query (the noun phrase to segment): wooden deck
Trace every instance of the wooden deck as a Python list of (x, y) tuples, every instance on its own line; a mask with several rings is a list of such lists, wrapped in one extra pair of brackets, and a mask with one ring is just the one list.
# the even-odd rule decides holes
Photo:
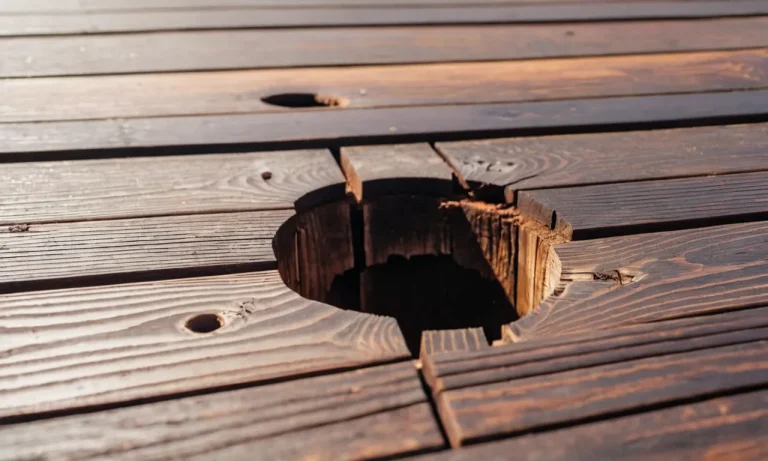
[(0, 460), (162, 459), (281, 460), (467, 460), (768, 459), (768, 0), (0, 0)]

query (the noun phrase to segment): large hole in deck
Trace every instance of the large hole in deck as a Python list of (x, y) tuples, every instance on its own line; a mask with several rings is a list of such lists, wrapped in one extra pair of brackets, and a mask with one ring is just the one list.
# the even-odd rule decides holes
[(393, 196), (360, 204), (336, 203), (322, 206), (299, 214), (280, 229), (274, 243), (281, 275), (288, 286), (305, 297), (345, 309), (393, 317), (397, 320), (410, 351), (417, 356), (423, 331), (482, 327), (489, 341), (501, 338), (501, 326), (515, 320), (517, 316), (513, 305), (514, 227), (511, 219), (490, 207), (486, 210), (466, 209), (459, 205), (448, 206), (440, 199), (425, 197)]

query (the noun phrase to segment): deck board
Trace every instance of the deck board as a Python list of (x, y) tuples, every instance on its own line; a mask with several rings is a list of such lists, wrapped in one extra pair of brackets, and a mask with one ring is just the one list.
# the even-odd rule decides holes
[(637, 53), (721, 50), (768, 46), (768, 18), (756, 17), (691, 21), (626, 22), (587, 24), (461, 26), (312, 29), (204, 31), (196, 32), (168, 32), (82, 36), (0, 38), (0, 77), (29, 77), (227, 69), (439, 62), (444, 61), (477, 61)]

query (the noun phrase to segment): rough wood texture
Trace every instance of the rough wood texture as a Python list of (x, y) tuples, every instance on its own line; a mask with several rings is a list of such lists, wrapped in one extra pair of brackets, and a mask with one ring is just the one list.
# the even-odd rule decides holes
[(574, 242), (555, 246), (555, 252), (562, 265), (560, 280), (567, 285), (563, 293), (549, 298), (530, 314), (509, 326), (508, 337), (518, 340), (611, 328), (623, 325), (712, 313), (760, 305), (768, 301), (768, 223), (760, 222)]
[[(342, 368), (397, 359), (410, 356), (394, 319), (349, 312), (304, 299), (284, 286), (275, 271), (228, 276), (16, 294), (0, 296), (0, 324), (3, 330), (0, 360), (0, 420), (12, 420), (21, 416), (114, 404), (141, 399), (168, 397), (180, 393), (287, 377), (314, 371)], [(216, 314), (224, 326), (208, 334), (194, 333), (185, 327), (188, 320), (202, 314)]]
[(713, 456), (721, 459), (762, 460), (768, 458), (768, 446), (763, 439), (768, 431), (768, 390), (709, 400), (641, 414), (534, 435), (431, 455), (418, 457), (418, 461), (507, 461), (513, 453), (516, 460), (529, 461), (549, 460), (556, 461), (572, 461), (662, 459), (669, 458), (691, 460), (706, 459)]
[(245, 30), (80, 36), (7, 38), (0, 39), (0, 77), (52, 76), (249, 68), (493, 60), (659, 52), (719, 50), (768, 46), (768, 19), (756, 17), (717, 20), (555, 24), (511, 26), (471, 26), (399, 27), (283, 30)]
[[(606, 133), (446, 143), (440, 143), (436, 146), (451, 162), (464, 178), (470, 182), (507, 188), (507, 199), (513, 201), (516, 190), (693, 176), (766, 169), (768, 141), (768, 124), (709, 127), (615, 133)], [(666, 102), (674, 100), (665, 96)]]
[(36, 225), (14, 225), (0, 229), (0, 292), (55, 287), (75, 286), (96, 281), (111, 283), (183, 274), (210, 274), (225, 271), (237, 271), (270, 269), (276, 266), (271, 241), (279, 226), (294, 214), (289, 210), (164, 217)]
[(224, 459), (239, 460), (266, 459), (311, 459), (316, 460), (371, 459), (436, 449), (444, 445), (413, 366), (408, 362), (288, 382), (113, 410), (0, 428), (0, 439), (4, 447), (0, 459), (28, 459), (39, 457), (62, 460), (86, 459)]
[(711, 225), (718, 222), (762, 218), (768, 213), (768, 172), (751, 173), (681, 179), (527, 191), (519, 191), (518, 196), (518, 208), (527, 215), (570, 235), (574, 240), (597, 235), (608, 235), (655, 228), (668, 228), (676, 226)]
[(745, 50), (517, 61), (378, 66), (336, 67), (308, 69), (279, 69), (108, 76), (83, 76), (0, 80), (0, 122), (16, 122), (259, 112), (280, 112), (286, 109), (262, 103), (261, 98), (280, 93), (306, 93), (335, 98), (341, 105), (332, 109), (469, 103), (516, 102), (522, 101), (652, 94), (768, 88), (768, 48)]
[(760, 341), (751, 343), (644, 359), (541, 376), (479, 386), (440, 393), (437, 397), (440, 413), (453, 446), (460, 446), (476, 439), (523, 433), (535, 429), (541, 429), (567, 423), (573, 424), (585, 419), (604, 418), (619, 415), (623, 412), (661, 405), (672, 405), (677, 402), (768, 385), (768, 342)]
[(768, 308), (758, 308), (743, 311), (630, 326), (606, 330), (599, 330), (576, 334), (569, 334), (525, 342), (503, 345), (477, 352), (458, 352), (449, 354), (422, 356), (425, 377), (434, 393), (496, 382), (542, 375), (648, 357), (653, 357), (756, 341), (765, 338), (768, 331)]
[[(0, 158), (18, 153), (26, 153), (178, 146), (223, 145), (229, 144), (266, 145), (295, 142), (322, 144), (333, 141), (346, 143), (404, 137), (427, 139), (495, 133), (516, 134), (546, 131), (587, 129), (709, 121), (738, 122), (745, 118), (762, 120), (768, 112), (768, 91), (741, 92), (595, 99), (506, 104), (462, 105), (439, 107), (417, 107), (324, 111), (310, 111), (257, 114), (56, 122), (0, 124)], [(514, 157), (498, 162), (500, 157), (509, 156), (510, 141), (500, 141), (440, 144), (441, 150), (459, 160), (455, 164), (469, 179), (480, 170), (480, 182), (493, 182), (495, 177), (507, 184), (538, 175), (548, 166), (560, 176), (573, 177), (563, 171), (566, 164), (558, 150), (548, 156), (536, 157), (534, 152), (540, 152), (542, 139), (520, 139), (521, 147), (530, 142), (531, 153), (527, 161), (516, 160), (532, 169), (527, 176), (519, 176), (520, 167), (513, 167)], [(623, 162), (588, 169), (593, 172), (612, 172), (620, 179), (634, 171)], [(763, 143), (765, 126), (755, 125), (753, 136), (743, 139), (744, 144), (730, 147), (737, 150), (752, 149), (752, 142)], [(673, 171), (676, 156), (666, 156), (669, 161), (660, 172)], [(644, 134), (615, 134), (637, 140), (650, 141)], [(571, 142), (579, 138), (563, 137), (558, 141), (546, 137), (546, 143)], [(604, 157), (615, 162), (627, 145), (622, 148)], [(710, 129), (712, 143), (725, 128)], [(478, 149), (485, 164), (477, 166)], [(653, 166), (658, 160), (658, 149), (654, 149)], [(582, 160), (587, 151), (582, 150), (575, 160)], [(737, 165), (722, 171), (741, 171)], [(671, 173), (655, 173), (668, 178)]]
[(323, 188), (324, 194), (313, 194), (313, 202), (327, 199), (335, 193), (337, 199), (343, 197), (345, 180), (329, 151), (320, 150), (165, 157), (9, 164), (0, 169), (0, 225), (120, 218), (200, 213), (214, 213), (285, 208), (293, 208), (294, 202), (312, 191)]
[(405, 144), (398, 145), (347, 147), (341, 149), (341, 163), (350, 187), (358, 201), (381, 196), (402, 194), (435, 195), (441, 197), (449, 197), (452, 191), (452, 172), (441, 157), (427, 144)]
[(243, 28), (259, 28), (337, 26), (469, 24), (547, 22), (556, 21), (594, 21), (640, 19), (702, 18), (757, 15), (768, 13), (768, 5), (761, 0), (721, 1), (704, 0), (699, 2), (685, 1), (646, 2), (539, 6), (535, 5), (495, 6), (479, 5), (471, 8), (442, 6), (429, 8), (358, 7), (354, 8), (335, 7), (317, 8), (235, 8), (161, 11), (90, 12), (86, 14), (45, 14), (0, 16), (0, 36), (78, 34)]
[(444, 353), (463, 351), (475, 351), (487, 349), (490, 347), (482, 328), (469, 328), (465, 329), (426, 331), (422, 334), (420, 353), (421, 360), (428, 356)]

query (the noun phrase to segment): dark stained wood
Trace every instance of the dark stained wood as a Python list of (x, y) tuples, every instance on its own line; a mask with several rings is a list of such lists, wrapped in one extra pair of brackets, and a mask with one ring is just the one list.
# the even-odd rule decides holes
[(455, 390), (439, 393), (437, 400), (443, 422), (453, 446), (463, 445), (477, 439), (522, 433), (535, 429), (539, 430), (562, 424), (574, 424), (584, 419), (605, 418), (653, 406), (672, 405), (678, 402), (768, 385), (768, 342), (759, 341), (753, 343), (723, 347), (625, 362)]
[[(606, 133), (445, 143), (438, 143), (437, 148), (468, 182), (507, 188), (507, 200), (513, 201), (516, 190), (695, 176), (766, 169), (767, 162), (768, 124), (749, 125), (724, 126), (616, 133)], [(627, 99), (627, 107), (638, 108)], [(673, 102), (673, 98), (664, 96), (664, 101)]]
[[(768, 91), (594, 99), (507, 104), (465, 105), (442, 107), (418, 107), (325, 111), (311, 111), (240, 115), (201, 116), (112, 120), (0, 124), (0, 157), (21, 153), (160, 147), (238, 144), (271, 146), (277, 143), (325, 143), (332, 141), (348, 144), (365, 140), (401, 139), (405, 137), (428, 139), (437, 137), (499, 133), (512, 134), (559, 130), (594, 130), (599, 128), (623, 126), (635, 127), (639, 124), (687, 123), (703, 121), (739, 121), (746, 117), (763, 119), (768, 112)], [(541, 138), (518, 140), (520, 146), (531, 145), (525, 168), (530, 172), (521, 178), (522, 168), (509, 166), (521, 161), (509, 155), (510, 141), (497, 141), (439, 144), (441, 151), (455, 160), (454, 164), (470, 181), (474, 181), (473, 172), (484, 171), (479, 176), (481, 182), (503, 181), (504, 185), (520, 181), (547, 168), (565, 177), (573, 175), (561, 172), (567, 164), (557, 152), (537, 160), (533, 155), (541, 149)], [(637, 177), (637, 172), (621, 163), (615, 170), (611, 164), (589, 169), (592, 173), (613, 171), (619, 180), (630, 175)], [(661, 167), (657, 176), (668, 177), (672, 174), (675, 156), (668, 156), (670, 164)], [(753, 130), (759, 144), (765, 139), (765, 125), (757, 125), (744, 130)], [(545, 138), (546, 145), (554, 148), (557, 142), (572, 142), (579, 137)], [(610, 135), (619, 141), (621, 136), (648, 141), (646, 133)], [(712, 135), (707, 136), (712, 143), (725, 128), (707, 128)], [(744, 171), (735, 161), (731, 167), (723, 167), (718, 171)], [(755, 149), (745, 141), (743, 145), (730, 146), (737, 151)], [(483, 154), (480, 160), (494, 163), (476, 164), (479, 149)], [(614, 155), (604, 154), (606, 158), (618, 159), (620, 152), (611, 151)], [(659, 155), (654, 147), (653, 161), (655, 166)], [(497, 166), (498, 157), (510, 156)], [(760, 164), (750, 169), (765, 167), (761, 157)], [(643, 152), (642, 147), (636, 146), (635, 152)], [(585, 137), (585, 141), (603, 138)], [(705, 164), (698, 168), (710, 170)]]
[(54, 76), (248, 68), (410, 63), (452, 61), (473, 61), (662, 52), (720, 50), (768, 46), (768, 18), (755, 17), (717, 20), (555, 24), (508, 26), (460, 26), (311, 29), (239, 30), (81, 36), (0, 38), (0, 77)]
[[(113, 404), (141, 399), (167, 397), (180, 393), (293, 376), (313, 371), (343, 368), (410, 357), (394, 319), (349, 312), (301, 298), (285, 286), (275, 271), (237, 275), (14, 294), (0, 296), (0, 324), (3, 328), (3, 349), (0, 357), (0, 420), (12, 420), (21, 416)], [(202, 314), (216, 314), (224, 327), (207, 334), (194, 333), (185, 327), (187, 320)], [(157, 417), (164, 418), (169, 415), (160, 410)], [(159, 435), (149, 427), (148, 434)], [(206, 406), (193, 405), (198, 411)], [(173, 427), (194, 427), (183, 424)]]
[(341, 163), (350, 187), (358, 201), (386, 195), (406, 194), (435, 195), (447, 198), (452, 192), (452, 172), (441, 157), (427, 144), (406, 144), (404, 145), (391, 145), (356, 147), (346, 147), (341, 149)]
[(520, 61), (317, 68), (313, 69), (278, 69), (108, 76), (60, 77), (0, 80), (0, 122), (40, 121), (257, 112), (280, 112), (286, 109), (262, 103), (261, 98), (282, 93), (307, 93), (334, 98), (342, 105), (331, 109), (469, 103), (511, 102), (607, 96), (715, 91), (737, 89), (755, 89), (768, 87), (768, 48), (744, 50), (643, 55), (592, 57)]
[(16, 225), (0, 228), (0, 292), (5, 292), (51, 286), (74, 286), (106, 278), (113, 283), (125, 279), (153, 278), (173, 274), (187, 274), (270, 269), (276, 267), (271, 241), (279, 226), (294, 214), (291, 210), (268, 211), (145, 218), (56, 224)]
[(419, 457), (419, 461), (443, 460), (448, 461), (507, 461), (513, 453), (515, 459), (524, 461), (553, 460), (571, 461), (661, 459), (706, 459), (712, 455), (722, 459), (761, 460), (768, 458), (768, 445), (763, 441), (768, 429), (768, 391), (755, 392), (724, 397), (631, 416), (549, 432)]
[(555, 230), (569, 234), (575, 240), (596, 234), (607, 235), (652, 227), (659, 228), (710, 224), (730, 220), (768, 218), (768, 172), (751, 173), (681, 179), (527, 191), (519, 191), (517, 201), (520, 211), (546, 225), (552, 224)]
[[(7, 164), (0, 171), (0, 194), (3, 198), (0, 225), (36, 223), (201, 213), (215, 213), (285, 208), (293, 208), (295, 202), (304, 196), (316, 203), (322, 199), (343, 198), (345, 179), (329, 151), (320, 150), (164, 157)], [(305, 196), (320, 188), (322, 192)]]
[(79, 415), (0, 428), (0, 439), (4, 446), (0, 459), (28, 459), (40, 456), (59, 460), (87, 459), (211, 459), (252, 460), (256, 454), (259, 459), (314, 459), (318, 460), (367, 459), (438, 449), (444, 444), (412, 363), (405, 362), (342, 373), (201, 396), (191, 397), (91, 414)]
[(653, 357), (763, 340), (768, 334), (768, 307), (743, 311), (725, 313), (712, 316), (688, 318), (574, 334), (550, 337), (543, 339), (503, 345), (481, 351), (459, 352), (448, 354), (422, 356), (425, 377), (434, 393), (485, 384), (548, 374), (648, 357)]
[(625, 325), (713, 313), (760, 305), (768, 302), (768, 222), (759, 222), (582, 241), (553, 246), (561, 271), (553, 276), (566, 286), (564, 293), (547, 298), (538, 308), (509, 327), (508, 336), (516, 340), (598, 330)]
[(468, 328), (464, 329), (425, 331), (422, 335), (420, 354), (422, 360), (429, 356), (444, 353), (449, 353), (461, 351), (475, 351), (489, 349), (489, 344), (482, 328)]
[(642, 2), (571, 5), (550, 4), (545, 6), (531, 5), (498, 6), (478, 5), (471, 8), (442, 6), (429, 8), (356, 7), (296, 8), (241, 8), (125, 11), (113, 12), (90, 12), (86, 14), (45, 14), (0, 16), (0, 36), (42, 35), (225, 29), (232, 28), (268, 28), (287, 27), (407, 25), (526, 23), (534, 22), (704, 18), (759, 15), (768, 13), (768, 5), (761, 0), (721, 1), (704, 0), (699, 2), (687, 1)]

